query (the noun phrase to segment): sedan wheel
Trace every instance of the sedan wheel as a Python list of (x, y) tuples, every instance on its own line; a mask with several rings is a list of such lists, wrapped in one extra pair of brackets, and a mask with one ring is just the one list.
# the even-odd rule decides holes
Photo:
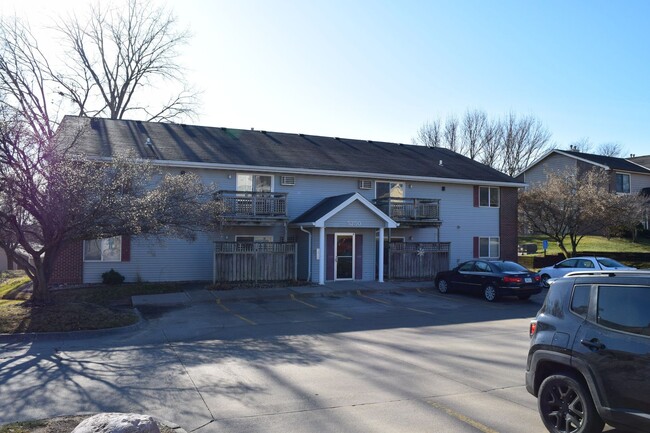
[(485, 299), (489, 302), (493, 302), (497, 300), (498, 297), (497, 288), (490, 284), (486, 286), (485, 285), (483, 293)]
[(449, 290), (447, 281), (443, 279), (442, 279), (438, 281), (437, 287), (439, 291), (440, 292), (444, 294), (444, 293), (448, 293)]
[(541, 283), (542, 283), (544, 287), (548, 288), (549, 286), (548, 281), (550, 277), (548, 274), (545, 274), (541, 275)]
[(571, 376), (559, 374), (550, 376), (542, 382), (538, 396), (538, 407), (540, 415), (546, 427), (551, 433), (600, 433), (605, 424), (598, 414), (587, 388)]

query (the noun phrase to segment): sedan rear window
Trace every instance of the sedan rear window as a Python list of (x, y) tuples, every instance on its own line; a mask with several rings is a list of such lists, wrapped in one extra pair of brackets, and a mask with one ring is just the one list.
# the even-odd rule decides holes
[(493, 262), (492, 265), (496, 267), (499, 271), (504, 272), (529, 272), (526, 268), (514, 262), (499, 262), (497, 263)]
[(599, 258), (598, 261), (602, 266), (609, 267), (624, 267), (626, 266), (620, 263), (615, 260), (607, 258)]

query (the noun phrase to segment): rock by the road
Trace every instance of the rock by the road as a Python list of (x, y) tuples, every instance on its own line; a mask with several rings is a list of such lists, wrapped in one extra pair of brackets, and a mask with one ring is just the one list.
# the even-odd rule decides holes
[(74, 429), (72, 433), (160, 433), (157, 423), (151, 416), (131, 413), (100, 413), (84, 420)]

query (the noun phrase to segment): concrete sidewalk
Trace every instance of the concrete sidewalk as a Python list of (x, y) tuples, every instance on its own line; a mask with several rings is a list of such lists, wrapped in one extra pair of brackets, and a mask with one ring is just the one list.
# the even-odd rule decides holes
[(331, 282), (324, 285), (316, 285), (274, 288), (219, 290), (210, 290), (199, 288), (187, 289), (182, 292), (162, 294), (132, 296), (132, 302), (135, 307), (142, 306), (157, 306), (186, 305), (207, 302), (212, 302), (216, 299), (230, 301), (269, 299), (276, 299), (294, 296), (299, 297), (343, 295), (351, 294), (359, 292), (364, 293), (373, 293), (429, 289), (433, 288), (433, 283), (428, 281), (397, 281), (385, 282), (369, 281), (365, 282), (355, 281), (340, 281), (338, 282)]

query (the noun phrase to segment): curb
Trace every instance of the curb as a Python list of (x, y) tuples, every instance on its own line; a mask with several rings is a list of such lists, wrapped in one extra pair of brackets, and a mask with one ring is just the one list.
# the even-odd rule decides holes
[(136, 323), (122, 327), (91, 330), (68, 331), (62, 332), (40, 332), (8, 334), (0, 334), (0, 343), (21, 343), (37, 341), (44, 341), (62, 339), (73, 336), (75, 338), (92, 338), (110, 335), (117, 335), (130, 333), (143, 327), (146, 323), (138, 308), (132, 308), (138, 317), (138, 321)]

